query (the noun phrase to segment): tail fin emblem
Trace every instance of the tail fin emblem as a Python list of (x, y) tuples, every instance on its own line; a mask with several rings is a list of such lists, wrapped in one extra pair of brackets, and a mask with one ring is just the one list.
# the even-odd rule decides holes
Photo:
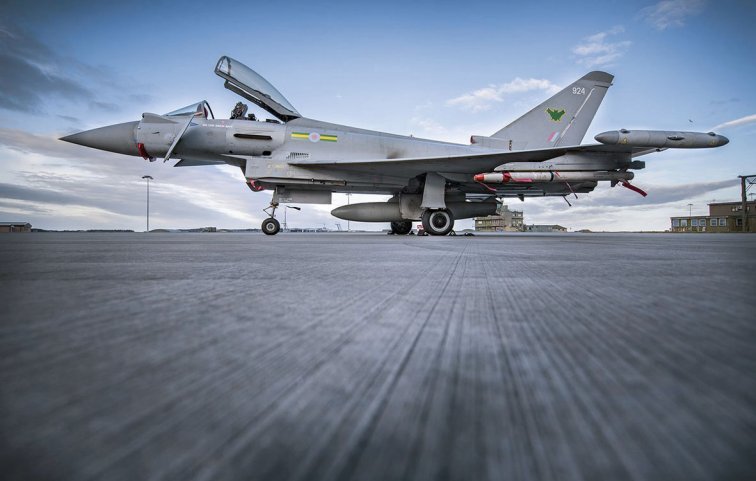
[(547, 108), (546, 111), (549, 115), (552, 121), (558, 122), (561, 121), (562, 116), (566, 113), (564, 109), (557, 110), (549, 108)]

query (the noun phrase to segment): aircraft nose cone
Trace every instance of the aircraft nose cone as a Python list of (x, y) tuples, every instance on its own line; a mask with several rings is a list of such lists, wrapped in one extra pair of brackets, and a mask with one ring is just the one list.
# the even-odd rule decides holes
[(129, 155), (139, 156), (140, 155), (136, 145), (135, 134), (135, 130), (139, 122), (133, 121), (94, 129), (81, 132), (60, 138), (60, 140), (84, 146), (101, 150)]
[(718, 146), (723, 146), (729, 143), (729, 139), (727, 137), (720, 135), (718, 135), (719, 139), (719, 143)]

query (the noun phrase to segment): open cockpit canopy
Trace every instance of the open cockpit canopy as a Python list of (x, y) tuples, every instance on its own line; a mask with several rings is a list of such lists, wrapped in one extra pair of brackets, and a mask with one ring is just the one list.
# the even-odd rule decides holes
[(302, 117), (297, 111), (280, 92), (261, 76), (245, 65), (227, 56), (222, 56), (215, 67), (215, 73), (226, 80), (224, 86), (228, 89), (240, 95), (264, 109), (284, 122)]
[(203, 101), (181, 108), (165, 114), (167, 116), (181, 116), (192, 115), (196, 117), (209, 118), (214, 118), (213, 112), (209, 105), (207, 101), (203, 100)]

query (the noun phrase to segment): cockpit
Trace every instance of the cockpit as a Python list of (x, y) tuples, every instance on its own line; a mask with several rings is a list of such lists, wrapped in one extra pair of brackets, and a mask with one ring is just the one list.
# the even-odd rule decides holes
[[(268, 119), (264, 121), (275, 123), (286, 122), (301, 117), (299, 113), (280, 92), (261, 76), (245, 65), (227, 56), (222, 56), (215, 67), (215, 74), (225, 79), (224, 86), (275, 116), (278, 120)], [(212, 110), (207, 101), (201, 101), (165, 114), (167, 116), (191, 116), (203, 118), (215, 118)], [(248, 105), (238, 101), (230, 115), (230, 119), (239, 119), (255, 121), (259, 120), (254, 113), (248, 113)]]
[[(267, 111), (283, 122), (302, 117), (283, 95), (261, 76), (245, 65), (227, 56), (223, 56), (219, 59), (214, 72), (225, 80), (224, 86)], [(256, 120), (253, 114), (247, 115), (248, 106), (239, 101), (234, 108), (231, 115), (231, 119), (241, 119)]]
[[(215, 118), (213, 112), (206, 100), (164, 114), (167, 116), (192, 116), (196, 118)], [(247, 114), (248, 106), (241, 102), (238, 101), (231, 113), (230, 119), (239, 119), (255, 121), (258, 120), (254, 113)], [(272, 121), (277, 123), (279, 121)], [(269, 122), (272, 120), (266, 120)]]

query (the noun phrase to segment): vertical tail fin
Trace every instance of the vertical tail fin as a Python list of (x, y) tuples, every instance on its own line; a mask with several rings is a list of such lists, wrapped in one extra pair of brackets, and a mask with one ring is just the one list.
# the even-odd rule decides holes
[(594, 71), (587, 74), (544, 102), (491, 136), (509, 142), (510, 150), (536, 149), (563, 146), (579, 145), (588, 129), (614, 77), (610, 74), (600, 71)]

